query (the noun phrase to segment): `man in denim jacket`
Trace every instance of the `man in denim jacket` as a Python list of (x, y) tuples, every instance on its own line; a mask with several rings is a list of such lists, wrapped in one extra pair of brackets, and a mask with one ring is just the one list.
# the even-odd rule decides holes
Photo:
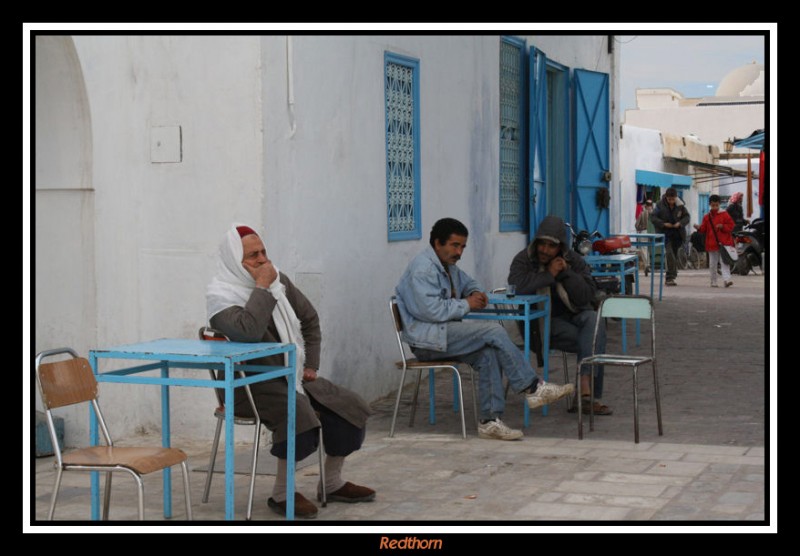
[(403, 337), (419, 360), (455, 359), (470, 364), (479, 374), (479, 387), (480, 415), (479, 438), (510, 440), (518, 439), (523, 435), (522, 431), (509, 428), (500, 419), (505, 409), (505, 390), (501, 375), (505, 374), (513, 390), (526, 396), (528, 406), (534, 409), (553, 402), (572, 393), (575, 388), (570, 384), (561, 386), (543, 382), (538, 376), (503, 328), (492, 322), (461, 319), (471, 310), (485, 308), (488, 300), (479, 283), (457, 266), (467, 242), (468, 230), (460, 221), (450, 218), (445, 218), (435, 222), (430, 235), (429, 245), (411, 261), (396, 288), (398, 306), (403, 324)]

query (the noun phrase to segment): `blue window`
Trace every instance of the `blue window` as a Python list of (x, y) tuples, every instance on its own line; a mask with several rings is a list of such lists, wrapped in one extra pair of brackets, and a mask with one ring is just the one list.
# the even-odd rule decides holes
[(385, 52), (384, 57), (384, 76), (386, 127), (386, 169), (388, 237), (389, 241), (419, 239), (421, 235), (420, 200), (419, 60)]
[(500, 84), (500, 126), (499, 226), (500, 232), (525, 230), (527, 201), (526, 174), (527, 146), (525, 122), (527, 116), (525, 106), (526, 97), (525, 46), (524, 41), (511, 37), (501, 37), (500, 44), (499, 80)]

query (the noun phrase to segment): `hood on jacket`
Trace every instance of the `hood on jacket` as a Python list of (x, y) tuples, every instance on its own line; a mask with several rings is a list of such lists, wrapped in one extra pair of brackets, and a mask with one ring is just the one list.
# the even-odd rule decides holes
[(535, 245), (538, 240), (545, 240), (560, 243), (564, 252), (569, 251), (569, 243), (567, 238), (566, 227), (563, 219), (554, 215), (548, 215), (543, 219), (538, 228), (534, 238), (528, 248), (529, 255), (535, 254)]

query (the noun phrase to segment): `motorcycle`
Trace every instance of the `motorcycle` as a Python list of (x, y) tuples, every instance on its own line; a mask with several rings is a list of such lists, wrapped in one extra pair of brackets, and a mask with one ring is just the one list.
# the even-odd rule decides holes
[(590, 234), (587, 230), (580, 230), (577, 234), (571, 225), (572, 224), (566, 223), (567, 228), (569, 229), (573, 238), (572, 245), (572, 249), (577, 252), (582, 256), (590, 255), (593, 250), (593, 242), (595, 238), (601, 238), (602, 236), (597, 230)]
[(765, 221), (761, 218), (757, 218), (747, 225), (742, 230), (733, 233), (738, 258), (732, 270), (733, 274), (746, 275), (757, 267), (763, 272), (763, 260), (766, 247), (766, 232)]
[[(621, 253), (631, 247), (630, 237), (626, 236), (614, 236), (606, 238), (597, 230), (591, 233), (586, 230), (575, 231), (571, 224), (565, 223), (573, 238), (572, 249), (582, 256), (598, 253), (602, 255), (608, 255)], [(614, 276), (597, 276), (593, 278), (599, 289), (607, 294), (620, 294), (620, 280)], [(625, 280), (626, 292), (632, 292), (634, 276), (627, 275)]]

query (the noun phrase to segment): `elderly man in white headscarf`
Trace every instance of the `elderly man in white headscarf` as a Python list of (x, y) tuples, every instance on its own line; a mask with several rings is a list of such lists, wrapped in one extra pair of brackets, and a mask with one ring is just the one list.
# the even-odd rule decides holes
[[(320, 365), (321, 332), (317, 312), (305, 296), (268, 258), (264, 244), (258, 234), (250, 226), (234, 224), (227, 232), (219, 247), (216, 274), (207, 289), (207, 313), (210, 326), (235, 341), (296, 343), (297, 352), (298, 389), (296, 419), (296, 460), (300, 461), (314, 452), (318, 445), (318, 427), (322, 426), (325, 451), (325, 482), (328, 501), (365, 502), (375, 499), (375, 490), (342, 480), (341, 473), (345, 457), (361, 447), (365, 434), (365, 425), (371, 410), (360, 396), (317, 376)], [(278, 470), (272, 495), (267, 502), (270, 509), (284, 516), (286, 511), (287, 395), (288, 383), (285, 378), (251, 384), (251, 389), (260, 418), (273, 433), (272, 454), (278, 458)], [(317, 517), (317, 507), (299, 493), (295, 493), (295, 516), (305, 518)], [(249, 415), (251, 408), (242, 388), (235, 390), (235, 410), (237, 414)], [(255, 362), (267, 365), (283, 365), (282, 356), (276, 356)]]

